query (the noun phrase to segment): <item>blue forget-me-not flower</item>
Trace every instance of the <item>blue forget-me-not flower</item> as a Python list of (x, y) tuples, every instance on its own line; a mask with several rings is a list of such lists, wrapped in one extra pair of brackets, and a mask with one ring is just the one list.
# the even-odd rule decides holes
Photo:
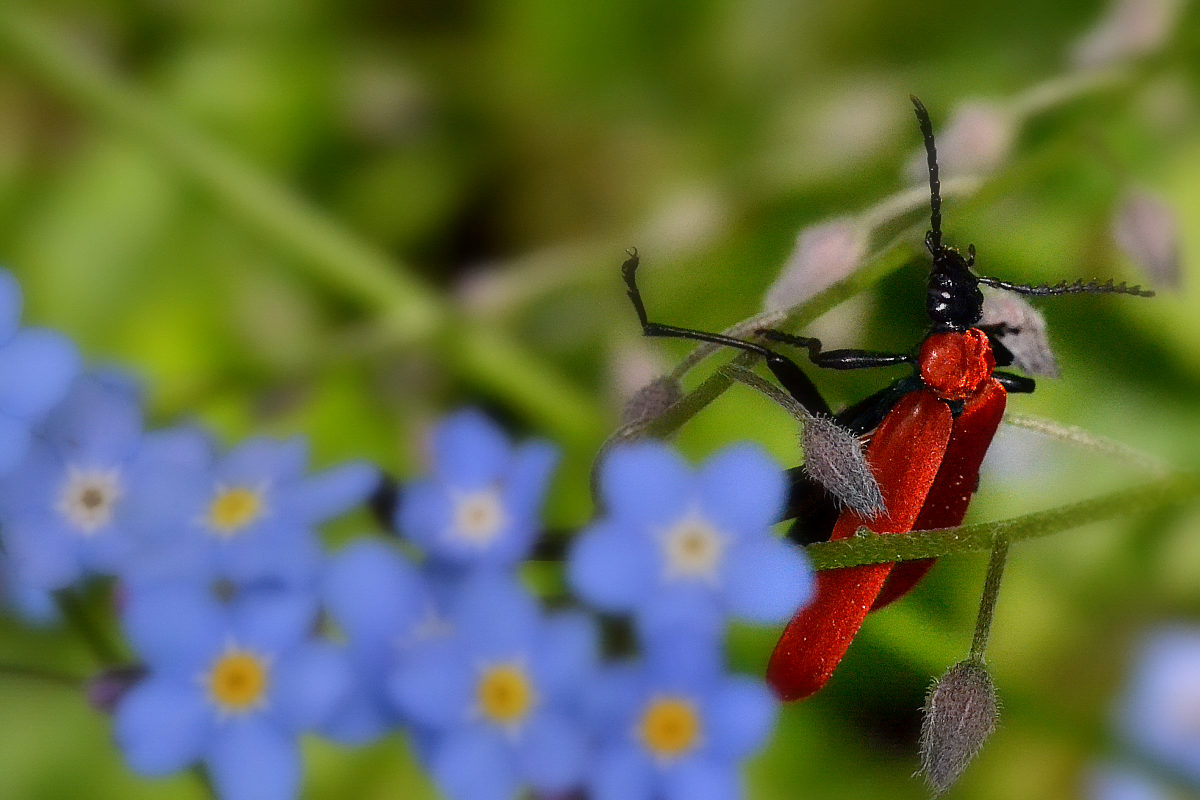
[(571, 584), (580, 597), (603, 611), (635, 613), (646, 630), (688, 625), (699, 630), (716, 630), (729, 617), (760, 623), (785, 622), (812, 594), (815, 580), (802, 551), (772, 535), (771, 527), (782, 510), (786, 491), (784, 473), (760, 449), (745, 444), (720, 451), (695, 472), (665, 443), (643, 442), (614, 449), (601, 465), (599, 484), (603, 516), (580, 534), (570, 554), (568, 567)]
[(202, 763), (222, 800), (287, 800), (298, 796), (302, 769), (297, 736), (322, 724), (347, 694), (349, 675), (342, 653), (312, 637), (317, 607), (311, 595), (287, 592), (244, 592), (224, 606), (207, 593), (194, 586), (178, 585), (132, 591), (123, 614), (123, 628), (134, 650), (144, 662), (147, 674), (119, 703), (114, 719), (117, 742), (133, 770), (149, 776), (165, 775)]
[(66, 393), (78, 369), (79, 360), (75, 346), (68, 338), (57, 332), (36, 328), (20, 328), (19, 321), (23, 300), (19, 285), (10, 273), (0, 269), (0, 475), (10, 471), (23, 457), (31, 439), (31, 429)]
[(423, 550), (434, 566), (448, 572), (465, 572), (477, 568), (510, 569), (527, 556), (540, 529), (540, 513), (548, 483), (558, 459), (558, 449), (545, 441), (533, 441), (514, 447), (504, 432), (479, 411), (465, 410), (447, 417), (438, 424), (431, 436), (432, 475), (403, 487), (395, 521), (397, 529)]
[(1129, 686), (1120, 704), (1118, 724), (1122, 735), (1128, 743), (1146, 756), (1200, 783), (1200, 628), (1174, 627), (1157, 631), (1147, 639), (1142, 649)]
[(717, 647), (707, 648), (694, 638), (660, 640), (650, 644), (643, 660), (608, 667), (588, 694), (588, 715), (600, 745), (590, 764), (586, 789), (590, 800), (734, 800), (742, 796), (739, 764), (763, 746), (770, 735), (777, 712), (777, 700), (765, 684), (747, 677), (726, 675), (720, 668)]
[(543, 618), (533, 598), (506, 575), (484, 573), (463, 581), (446, 616), (450, 633), (420, 642), (400, 660), (390, 679), (392, 698), (420, 733), (425, 763), (443, 792), (453, 800), (511, 800), (524, 786), (548, 795), (566, 793), (582, 780), (587, 760), (586, 742), (579, 714), (580, 695), (587, 690), (595, 666), (596, 646), (593, 628), (584, 616), (564, 613)]

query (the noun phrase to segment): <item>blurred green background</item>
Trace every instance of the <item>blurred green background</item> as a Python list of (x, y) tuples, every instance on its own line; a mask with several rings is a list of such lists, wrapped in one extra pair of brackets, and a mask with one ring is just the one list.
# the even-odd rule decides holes
[[(923, 97), (939, 130), (962, 100), (1015, 98), (1071, 74), (1071, 49), (1106, 13), (1102, 2), (779, 2), (368, 0), (49, 0), (0, 8), (0, 259), (23, 281), (29, 321), (68, 331), (92, 361), (128, 364), (144, 375), (156, 425), (198, 416), (229, 441), (257, 432), (309, 435), (320, 464), (369, 456), (401, 476), (418, 469), (420, 434), (435, 417), (464, 403), (482, 405), (517, 432), (555, 437), (567, 452), (549, 513), (554, 527), (579, 526), (591, 513), (586, 477), (598, 447), (617, 424), (622, 396), (688, 351), (682, 343), (642, 340), (617, 275), (625, 246), (641, 248), (646, 302), (659, 320), (717, 330), (755, 313), (804, 226), (862, 210), (909, 185), (904, 168), (920, 147), (907, 93)], [(1181, 470), (1200, 468), (1200, 127), (1200, 26), (1187, 7), (1160, 48), (1119, 64), (1110, 79), (1032, 114), (980, 192), (946, 201), (947, 241), (978, 246), (982, 271), (1020, 282), (1108, 276), (1147, 281), (1112, 242), (1112, 214), (1129, 186), (1148, 187), (1174, 209), (1182, 241), (1182, 288), (1151, 301), (1092, 297), (1042, 301), (1063, 375), (1009, 405), (1131, 444)], [(988, 656), (1004, 705), (1001, 727), (951, 797), (1073, 798), (1104, 751), (1111, 704), (1142, 631), (1164, 620), (1200, 620), (1200, 515), (1195, 504), (1086, 527), (1014, 547)], [(924, 798), (915, 770), (918, 710), (929, 681), (967, 653), (986, 556), (947, 557), (910, 599), (872, 617), (832, 684), (812, 701), (785, 709), (774, 743), (749, 769), (750, 798)], [(0, 799), (202, 798), (194, 778), (148, 782), (130, 775), (110, 742), (107, 720), (68, 690), (0, 677)], [(1000, 519), (1089, 497), (1148, 479), (1133, 466), (1010, 429), (999, 435), (969, 520)], [(813, 326), (833, 345), (905, 350), (922, 335), (922, 261), (915, 260)], [(306, 798), (434, 797), (398, 738), (358, 752), (310, 742)], [(678, 442), (695, 459), (739, 438), (761, 442), (786, 466), (799, 460), (794, 423), (762, 398), (736, 387), (684, 428)], [(2, 658), (85, 673), (95, 665), (75, 637), (0, 620)], [(745, 671), (762, 670), (774, 632), (736, 630), (731, 659)], [(883, 384), (885, 375), (820, 375), (829, 396), (845, 402)], [(924, 210), (899, 219), (892, 230), (920, 243)]]

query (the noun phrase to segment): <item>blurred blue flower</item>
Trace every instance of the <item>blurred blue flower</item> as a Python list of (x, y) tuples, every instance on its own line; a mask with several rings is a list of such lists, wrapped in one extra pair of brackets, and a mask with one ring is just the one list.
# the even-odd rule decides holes
[(545, 441), (533, 441), (514, 448), (503, 431), (480, 412), (469, 409), (444, 418), (431, 434), (432, 475), (402, 488), (395, 524), (400, 533), (422, 548), (431, 561), (449, 570), (464, 571), (476, 568), (512, 568), (527, 556), (540, 529), (540, 513), (550, 477), (559, 457), (557, 448)]
[(1169, 800), (1169, 796), (1154, 782), (1148, 777), (1129, 768), (1110, 765), (1105, 765), (1092, 768), (1086, 776), (1084, 794), (1090, 800)]
[(588, 692), (588, 714), (600, 746), (589, 768), (587, 787), (589, 800), (733, 800), (743, 795), (739, 773), (740, 763), (760, 749), (770, 736), (777, 713), (777, 701), (766, 685), (746, 677), (726, 675), (720, 670), (717, 647), (710, 647), (708, 653), (693, 639), (654, 644), (643, 661), (611, 666)]
[(153, 499), (162, 536), (157, 557), (136, 578), (152, 580), (191, 579), (208, 583), (223, 581), (238, 587), (270, 585), (316, 588), (324, 556), (316, 525), (361, 504), (379, 484), (379, 471), (366, 463), (349, 463), (313, 476), (307, 476), (308, 448), (302, 437), (282, 441), (260, 438), (246, 441), (221, 457), (216, 454), (210, 441), (193, 442), (179, 460), (192, 460), (192, 469), (186, 474), (163, 479)]
[(126, 563), (135, 545), (124, 519), (129, 497), (137, 492), (131, 485), (130, 464), (137, 457), (143, 431), (139, 389), (123, 375), (109, 372), (80, 375), (73, 383), (68, 394), (37, 429), (35, 437), (19, 467), (0, 481), (0, 536), (24, 582), (37, 587), (57, 590), (77, 581), (84, 573), (114, 574)]
[(297, 736), (322, 724), (348, 693), (348, 670), (340, 652), (312, 638), (317, 606), (309, 595), (281, 592), (244, 592), (227, 605), (221, 605), (206, 592), (180, 585), (131, 591), (121, 620), (129, 642), (146, 667), (147, 675), (119, 701), (114, 720), (116, 739), (132, 769), (147, 776), (168, 775), (198, 763), (204, 766), (222, 800), (285, 800), (298, 796), (302, 769)]
[(526, 785), (541, 794), (567, 793), (581, 782), (588, 756), (578, 710), (581, 695), (588, 690), (596, 659), (595, 633), (589, 621), (581, 615), (564, 614), (543, 618), (533, 598), (506, 576), (483, 573), (462, 583), (447, 618), (451, 633), (426, 639), (407, 652), (391, 675), (390, 688), (394, 701), (420, 733), (419, 742), (427, 767), (444, 793), (453, 800), (509, 800)]
[(0, 269), (0, 474), (10, 471), (23, 457), (31, 439), (31, 429), (65, 394), (79, 367), (78, 355), (74, 344), (60, 333), (36, 328), (19, 328), (19, 321), (23, 300), (18, 283), (10, 273)]
[(1118, 722), (1121, 734), (1128, 743), (1146, 756), (1188, 777), (1200, 786), (1200, 628), (1164, 628), (1148, 638), (1141, 650), (1128, 688), (1119, 707)]
[(10, 610), (20, 619), (27, 624), (38, 626), (52, 625), (59, 621), (59, 612), (51, 592), (45, 589), (32, 586), (24, 580), (13, 564), (12, 559), (6, 554), (0, 551), (0, 610)]
[(712, 457), (695, 472), (665, 443), (645, 442), (614, 449), (600, 467), (600, 495), (605, 516), (580, 533), (569, 555), (568, 571), (571, 584), (580, 597), (601, 610), (636, 614), (644, 629), (655, 631), (685, 626), (700, 630), (718, 630), (728, 616), (762, 624), (785, 621), (812, 596), (815, 581), (802, 550), (774, 536), (771, 529), (783, 507), (786, 488), (782, 471), (756, 447), (744, 445), (730, 447)]
[(413, 565), (392, 547), (379, 541), (359, 540), (330, 558), (325, 571), (322, 592), (327, 614), (343, 636), (353, 676), (351, 693), (321, 730), (324, 735), (345, 744), (364, 744), (399, 726), (403, 718), (392, 702), (388, 690), (388, 675), (403, 653), (439, 628), (433, 602), (423, 579)]

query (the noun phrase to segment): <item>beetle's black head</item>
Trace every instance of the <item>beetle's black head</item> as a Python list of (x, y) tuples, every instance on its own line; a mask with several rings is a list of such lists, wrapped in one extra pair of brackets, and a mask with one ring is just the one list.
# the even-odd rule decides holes
[(968, 258), (964, 258), (957, 250), (942, 244), (940, 182), (931, 120), (925, 107), (915, 96), (911, 96), (923, 136), (927, 155), (931, 196), (931, 228), (926, 238), (926, 245), (933, 259), (927, 293), (926, 308), (935, 330), (965, 330), (978, 322), (982, 315), (983, 296), (978, 287), (979, 280), (971, 271), (974, 259), (973, 247), (968, 250)]
[(962, 330), (972, 327), (981, 319), (984, 299), (979, 287), (979, 280), (971, 270), (974, 252), (969, 250), (969, 258), (965, 258), (954, 248), (942, 246), (935, 250), (931, 249), (933, 261), (927, 289), (926, 308), (934, 329), (939, 331)]
[(964, 330), (974, 326), (982, 318), (983, 296), (978, 285), (983, 284), (1027, 295), (1044, 296), (1071, 294), (1129, 294), (1139, 296), (1152, 296), (1153, 292), (1123, 283), (1115, 285), (1111, 279), (1105, 283), (1077, 281), (1071, 285), (1064, 281), (1054, 286), (1015, 284), (993, 278), (976, 276), (972, 271), (975, 256), (973, 246), (969, 247), (967, 258), (942, 242), (940, 182), (932, 124), (926, 108), (916, 97), (910, 95), (922, 133), (927, 156), (930, 190), (931, 226), (926, 238), (926, 245), (933, 259), (927, 292), (926, 307), (934, 330), (943, 331)]

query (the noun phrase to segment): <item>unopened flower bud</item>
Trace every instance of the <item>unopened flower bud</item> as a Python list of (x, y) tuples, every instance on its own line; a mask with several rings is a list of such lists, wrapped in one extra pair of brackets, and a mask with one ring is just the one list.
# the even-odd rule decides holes
[(669, 376), (662, 376), (651, 381), (640, 389), (626, 402), (621, 415), (622, 424), (627, 425), (657, 417), (682, 398), (682, 388), (677, 380)]
[(920, 773), (924, 775), (936, 795), (940, 795), (955, 783), (995, 729), (998, 716), (998, 705), (994, 685), (988, 671), (979, 662), (967, 660), (954, 665), (934, 684), (926, 698), (920, 742), (921, 758)]
[(1127, 192), (1119, 205), (1113, 221), (1113, 237), (1120, 248), (1155, 284), (1172, 288), (1179, 288), (1181, 275), (1178, 223), (1173, 210), (1160, 198), (1149, 191), (1136, 189)]
[(1099, 21), (1077, 41), (1071, 50), (1070, 61), (1078, 67), (1100, 67), (1152, 53), (1163, 45), (1175, 26), (1182, 4), (1176, 0), (1114, 0)]
[(801, 437), (805, 458), (804, 468), (808, 475), (827, 489), (850, 509), (865, 518), (873, 518), (886, 511), (880, 488), (866, 460), (861, 443), (858, 438), (829, 418), (817, 416), (806, 420)]
[(92, 707), (103, 713), (112, 714), (125, 696), (146, 674), (145, 668), (139, 665), (110, 668), (98, 674), (87, 681), (85, 689), (87, 700)]
[(1013, 365), (1030, 375), (1057, 378), (1060, 373), (1054, 354), (1049, 344), (1045, 320), (1039, 311), (1017, 294), (1002, 290), (984, 289), (985, 300), (982, 318), (978, 324), (982, 327), (1003, 326), (998, 335), (1003, 345), (1013, 356)]
[[(1010, 153), (1016, 134), (1016, 128), (1012, 115), (999, 105), (985, 101), (968, 101), (957, 107), (938, 136), (937, 143), (939, 166), (943, 177), (948, 176), (989, 172), (1001, 165)], [(927, 156), (922, 150), (908, 162), (906, 173), (914, 179), (923, 179), (928, 175)]]
[(863, 258), (866, 245), (864, 232), (851, 220), (843, 218), (805, 228), (799, 233), (794, 250), (779, 276), (767, 291), (764, 300), (764, 311), (776, 311), (793, 307), (847, 277), (859, 267)]

